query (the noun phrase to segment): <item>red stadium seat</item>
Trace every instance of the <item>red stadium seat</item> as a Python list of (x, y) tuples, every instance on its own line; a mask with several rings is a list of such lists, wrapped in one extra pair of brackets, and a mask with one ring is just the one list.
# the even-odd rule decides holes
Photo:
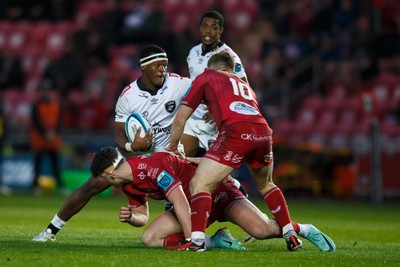
[(303, 102), (303, 106), (309, 108), (313, 109), (315, 112), (319, 112), (324, 103), (324, 99), (319, 95), (308, 95)]
[(107, 9), (107, 3), (104, 1), (87, 0), (81, 2), (78, 8), (78, 15), (82, 16), (83, 15), (87, 16), (91, 18), (99, 18)]
[(353, 113), (359, 114), (361, 111), (361, 106), (362, 102), (361, 97), (359, 94), (355, 94), (346, 98), (344, 102), (344, 109), (350, 111), (355, 112)]
[(67, 35), (66, 37), (65, 33), (56, 31), (53, 31), (48, 34), (48, 35), (46, 43), (46, 51), (47, 53), (55, 56), (56, 57), (60, 55), (61, 55), (65, 42)]
[(11, 22), (5, 21), (0, 21), (0, 49), (4, 49), (8, 45), (8, 41), (9, 35), (12, 30), (14, 26)]
[(375, 106), (377, 109), (378, 114), (381, 114), (386, 112), (388, 107), (390, 106), (389, 101), (390, 89), (386, 86), (384, 84), (378, 83), (372, 89), (372, 94), (374, 98), (373, 101), (375, 101)]
[(393, 138), (400, 137), (400, 126), (398, 122), (391, 116), (387, 114), (381, 122), (380, 125), (381, 134), (390, 138)]
[(293, 123), (292, 127), (292, 131), (290, 135), (291, 144), (296, 145), (293, 143), (298, 142), (302, 142), (307, 141), (313, 132), (313, 130), (316, 120), (316, 114), (313, 110), (306, 108), (300, 110), (296, 119)]
[(274, 121), (272, 129), (273, 129), (274, 138), (275, 140), (275, 136), (281, 140), (286, 140), (289, 136), (292, 131), (292, 124), (290, 121), (286, 120), (276, 120), (278, 121)]
[(314, 132), (328, 134), (332, 131), (334, 131), (336, 119), (336, 114), (334, 111), (327, 109), (329, 110), (323, 110), (319, 116), (318, 120), (317, 120), (313, 129)]
[(49, 22), (43, 21), (33, 25), (34, 29), (34, 34), (31, 35), (30, 39), (30, 43), (33, 45), (44, 47), (46, 46), (47, 39), (49, 34), (52, 30), (53, 29), (53, 25)]
[(22, 21), (15, 24), (12, 29), (9, 33), (7, 43), (7, 47), (12, 51), (17, 54), (21, 54), (23, 51), (30, 38), (30, 35), (33, 34), (33, 27), (32, 27), (30, 22), (24, 21)]
[(400, 107), (400, 83), (399, 85), (395, 87), (390, 98), (389, 103), (389, 110), (393, 110)]
[(329, 93), (325, 98), (325, 102), (324, 107), (327, 108), (332, 109), (336, 111), (338, 111), (344, 107), (344, 103), (346, 98), (347, 93), (345, 88), (342, 86), (335, 86), (335, 87), (331, 89)]

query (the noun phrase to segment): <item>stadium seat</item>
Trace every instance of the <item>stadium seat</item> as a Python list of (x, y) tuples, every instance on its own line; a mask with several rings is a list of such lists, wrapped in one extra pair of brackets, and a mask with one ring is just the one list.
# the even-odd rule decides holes
[(222, 8), (225, 14), (229, 14), (229, 16), (226, 16), (227, 23), (229, 24), (232, 30), (237, 31), (242, 31), (248, 29), (253, 23), (257, 16), (259, 8), (257, 1), (251, 0), (222, 0)]
[(12, 32), (13, 26), (14, 25), (10, 22), (6, 21), (0, 21), (0, 49), (4, 49), (6, 48), (8, 44), (8, 40), (10, 32)]
[(17, 23), (12, 27), (12, 29), (9, 33), (7, 43), (7, 48), (9, 49), (18, 55), (22, 53), (24, 49), (26, 44), (28, 44), (28, 41), (31, 34), (33, 34), (33, 27), (31, 27), (31, 23), (26, 21), (22, 21)]
[(328, 133), (335, 129), (334, 128), (336, 120), (336, 113), (332, 110), (326, 109), (328, 110), (323, 110), (319, 116), (318, 119), (315, 124), (314, 131), (319, 132)]
[(312, 95), (307, 96), (303, 102), (303, 106), (309, 108), (313, 109), (315, 112), (319, 112), (324, 103), (324, 99), (319, 95), (314, 94)]
[(306, 108), (302, 108), (298, 113), (298, 115), (296, 119), (292, 123), (292, 130), (289, 137), (289, 142), (293, 145), (297, 145), (300, 143), (307, 142), (313, 132), (313, 130), (316, 120), (316, 114), (313, 110)]
[(290, 121), (286, 120), (275, 120), (272, 127), (273, 131), (274, 137), (275, 140), (275, 136), (281, 140), (286, 141), (292, 131), (292, 125)]
[(171, 29), (173, 33), (181, 33), (188, 29), (190, 29), (191, 22), (191, 18), (192, 18), (189, 13), (184, 12), (180, 12), (171, 17)]
[(81, 2), (78, 8), (78, 15), (82, 16), (83, 15), (87, 16), (91, 18), (99, 18), (107, 9), (107, 3), (104, 1), (87, 0)]
[(381, 114), (386, 112), (388, 107), (389, 107), (389, 99), (390, 89), (386, 86), (384, 84), (378, 83), (373, 86), (371, 94), (372, 93), (375, 104), (374, 104), (377, 109), (378, 114)]
[(324, 108), (328, 108), (336, 111), (337, 112), (343, 108), (344, 104), (347, 94), (346, 89), (342, 86), (336, 86), (332, 88), (331, 88), (328, 95), (325, 98)]
[(360, 94), (352, 94), (344, 100), (344, 104), (343, 108), (348, 111), (354, 112), (355, 114), (359, 114), (361, 111), (361, 106), (362, 102)]
[(48, 34), (48, 35), (46, 43), (46, 52), (56, 57), (57, 57), (60, 55), (61, 55), (65, 42), (67, 35), (66, 37), (65, 33), (56, 31), (53, 31)]
[(339, 116), (339, 118), (337, 122), (334, 127), (334, 131), (346, 134), (352, 134), (354, 131), (354, 126), (357, 122), (358, 117), (356, 113), (351, 110), (343, 110)]
[(354, 131), (354, 134), (357, 135), (368, 136), (369, 134), (370, 126), (371, 122), (371, 118), (367, 116), (363, 116), (353, 127)]
[(316, 121), (313, 126), (312, 131), (310, 134), (309, 140), (314, 143), (318, 143), (318, 144), (323, 146), (327, 145), (327, 142), (331, 134), (335, 129), (336, 113), (332, 110), (328, 109), (326, 110), (322, 110), (321, 113)]
[(33, 27), (35, 30), (34, 34), (31, 35), (29, 40), (31, 45), (39, 46), (41, 47), (45, 47), (47, 42), (48, 34), (52, 31), (53, 27), (52, 22), (42, 21), (34, 24), (33, 23)]
[(388, 136), (386, 137), (392, 138), (399, 137), (400, 135), (400, 126), (397, 120), (389, 114), (387, 114), (383, 119), (380, 124), (381, 135)]

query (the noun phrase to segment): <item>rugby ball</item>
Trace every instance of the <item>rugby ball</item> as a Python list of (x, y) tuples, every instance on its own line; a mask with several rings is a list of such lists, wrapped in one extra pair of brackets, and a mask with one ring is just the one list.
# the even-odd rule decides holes
[(148, 131), (151, 131), (151, 126), (149, 122), (143, 117), (140, 114), (136, 113), (132, 113), (127, 119), (125, 125), (125, 129), (126, 135), (129, 141), (133, 142), (135, 138), (135, 136), (139, 128), (142, 128), (140, 135), (143, 138)]

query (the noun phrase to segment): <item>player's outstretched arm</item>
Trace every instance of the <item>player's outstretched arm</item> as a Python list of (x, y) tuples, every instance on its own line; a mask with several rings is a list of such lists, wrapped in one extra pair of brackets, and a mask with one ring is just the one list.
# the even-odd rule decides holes
[(187, 106), (183, 105), (181, 105), (175, 118), (172, 124), (171, 132), (171, 136), (169, 145), (166, 148), (166, 150), (174, 153), (178, 155), (180, 154), (178, 147), (180, 140), (183, 134), (184, 129), (186, 122), (191, 115), (194, 111), (193, 109)]
[(34, 237), (33, 237), (32, 241), (40, 242), (55, 241), (56, 239), (56, 235), (61, 228), (65, 225), (67, 221), (82, 209), (89, 201), (92, 197), (100, 193), (105, 190), (111, 186), (106, 180), (94, 177), (90, 177), (90, 178), (70, 195), (64, 203), (60, 210), (58, 212), (53, 218), (48, 226), (40, 233)]
[(59, 210), (57, 214), (60, 219), (64, 221), (68, 221), (68, 220), (82, 209), (89, 201), (92, 197), (102, 192), (111, 186), (105, 179), (100, 179), (97, 177), (90, 177), (88, 180), (72, 193), (64, 203), (60, 210)]

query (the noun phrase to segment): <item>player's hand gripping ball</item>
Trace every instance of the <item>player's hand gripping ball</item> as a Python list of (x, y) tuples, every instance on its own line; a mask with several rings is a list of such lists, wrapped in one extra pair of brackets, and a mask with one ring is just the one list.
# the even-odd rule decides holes
[(143, 138), (147, 132), (151, 131), (151, 126), (149, 122), (143, 117), (139, 114), (137, 113), (133, 113), (128, 117), (126, 121), (125, 128), (126, 135), (129, 141), (133, 142), (135, 138), (135, 136), (139, 128), (143, 128), (142, 129), (140, 133), (140, 137)]

